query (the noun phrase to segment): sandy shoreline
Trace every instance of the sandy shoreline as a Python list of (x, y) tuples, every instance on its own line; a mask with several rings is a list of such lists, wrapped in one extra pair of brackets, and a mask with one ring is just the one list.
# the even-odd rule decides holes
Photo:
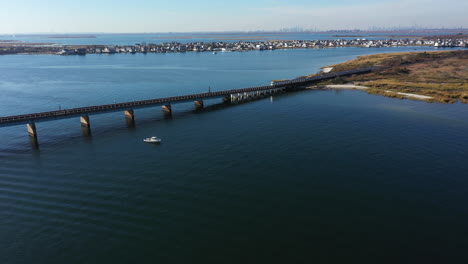
[[(365, 90), (369, 89), (369, 87), (356, 85), (352, 84), (342, 84), (340, 85), (333, 85), (317, 86), (313, 86), (306, 88), (309, 89), (332, 89), (336, 90), (337, 89), (358, 90)], [(400, 95), (405, 97), (409, 99), (420, 100), (428, 100), (433, 99), (433, 97), (415, 94), (409, 93), (394, 92), (394, 91), (385, 90), (385, 93), (390, 93)]]
[(415, 99), (424, 100), (433, 99), (433, 97), (421, 95), (409, 93), (395, 92), (386, 90), (385, 92), (390, 93), (395, 93), (399, 95), (405, 96), (411, 99)]
[(349, 89), (364, 90), (368, 89), (368, 87), (355, 85), (353, 84), (344, 84), (340, 85), (325, 85), (325, 88), (328, 89)]

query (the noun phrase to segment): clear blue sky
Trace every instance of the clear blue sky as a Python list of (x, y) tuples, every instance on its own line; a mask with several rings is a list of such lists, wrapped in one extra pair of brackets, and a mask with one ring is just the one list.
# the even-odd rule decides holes
[(361, 0), (350, 1), (342, 0), (329, 1), (321, 0), (243, 0), (229, 1), (201, 0), (197, 1), (165, 0), (56, 0), (0, 0), (0, 34), (19, 33), (34, 33), (101, 32), (174, 32), (276, 30), (281, 28), (300, 27), (307, 29), (366, 29), (372, 26), (384, 27), (409, 26), (416, 25), (428, 27), (468, 27), (468, 1), (464, 0), (395, 0), (391, 1)]

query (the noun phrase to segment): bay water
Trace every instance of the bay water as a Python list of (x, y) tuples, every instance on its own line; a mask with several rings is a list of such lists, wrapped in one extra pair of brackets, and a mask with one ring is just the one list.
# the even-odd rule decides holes
[[(219, 100), (205, 100), (206, 110), (194, 112), (192, 103), (173, 104), (173, 118), (165, 119), (159, 107), (135, 109), (136, 127), (126, 128), (123, 113), (91, 115), (92, 137), (82, 137), (78, 118), (37, 123), (40, 149), (32, 149), (24, 125), (0, 128), (0, 263), (332, 263), (393, 262), (424, 263), (462, 263), (467, 261), (468, 209), (468, 107), (460, 102), (451, 105), (388, 98), (350, 90), (304, 90), (231, 106), (219, 104)], [(0, 56), (0, 116), (112, 103), (263, 85), (274, 79), (286, 79), (317, 72), (323, 66), (345, 61), (365, 54), (433, 49), (432, 48), (347, 48), (312, 50), (258, 51), (237, 53), (129, 54), (72, 56), (34, 55)], [(144, 144), (142, 138), (155, 135), (163, 139), (160, 145)]]

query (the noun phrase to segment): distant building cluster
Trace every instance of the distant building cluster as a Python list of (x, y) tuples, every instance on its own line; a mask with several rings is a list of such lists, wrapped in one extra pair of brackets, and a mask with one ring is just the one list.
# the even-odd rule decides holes
[(365, 38), (358, 38), (353, 40), (338, 39), (336, 40), (305, 40), (263, 41), (258, 41), (254, 42), (244, 41), (235, 42), (231, 43), (227, 42), (216, 42), (206, 43), (202, 42), (184, 43), (173, 42), (160, 44), (138, 44), (126, 46), (112, 46), (92, 47), (76, 49), (64, 49), (58, 52), (59, 55), (73, 55), (96, 54), (131, 53), (172, 53), (187, 52), (191, 51), (196, 52), (229, 52), (240, 51), (263, 50), (288, 49), (313, 48), (345, 47), (349, 46), (360, 47), (382, 47), (405, 46), (423, 46), (446, 47), (468, 47), (468, 39), (441, 39), (425, 40), (405, 39), (369, 40)]
[(148, 44), (144, 43), (124, 46), (118, 45), (114, 46), (92, 45), (70, 46), (26, 46), (18, 45), (2, 47), (0, 44), (0, 54), (18, 54), (22, 53), (35, 54), (42, 54), (75, 55), (98, 54), (131, 53), (170, 53), (193, 52), (232, 52), (258, 50), (297, 49), (320, 48), (345, 47), (366, 47), (370, 48), (402, 46), (423, 46), (446, 47), (468, 47), (468, 38), (424, 39), (399, 39), (371, 40), (364, 38), (357, 38), (355, 39), (313, 40), (286, 40), (264, 41), (213, 42), (207, 43), (202, 42), (184, 43), (174, 42), (159, 44)]

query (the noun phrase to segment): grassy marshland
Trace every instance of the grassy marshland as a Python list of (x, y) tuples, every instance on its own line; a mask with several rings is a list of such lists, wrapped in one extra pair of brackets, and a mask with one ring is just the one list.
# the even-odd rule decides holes
[(360, 56), (354, 60), (339, 64), (328, 66), (333, 68), (332, 72), (339, 72), (354, 69), (375, 66), (383, 66), (382, 68), (372, 73), (347, 77), (338, 78), (334, 80), (328, 81), (328, 83), (345, 83), (354, 82), (355, 84), (369, 87), (368, 92), (375, 94), (381, 94), (392, 97), (397, 97), (404, 98), (395, 92), (410, 93), (434, 97), (426, 101), (431, 101), (447, 103), (453, 103), (459, 101), (464, 103), (468, 103), (468, 50), (455, 51), (416, 52), (383, 54)]

